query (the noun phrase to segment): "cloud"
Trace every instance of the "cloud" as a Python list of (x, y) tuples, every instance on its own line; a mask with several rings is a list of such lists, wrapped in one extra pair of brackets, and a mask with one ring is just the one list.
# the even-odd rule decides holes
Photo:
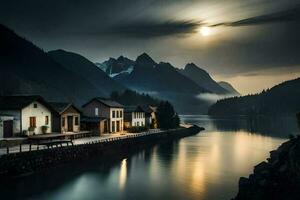
[(236, 21), (230, 22), (224, 22), (211, 25), (211, 27), (222, 26), (245, 26), (256, 25), (274, 23), (278, 23), (296, 21), (300, 21), (300, 6), (297, 6), (297, 7), (282, 11), (269, 14), (262, 15), (248, 18)]
[(191, 21), (165, 21), (159, 22), (161, 21), (148, 20), (143, 21), (131, 22), (121, 25), (112, 28), (110, 31), (115, 34), (119, 34), (132, 37), (145, 38), (158, 37), (172, 35), (180, 35), (192, 33), (196, 32), (200, 25), (201, 27), (201, 22)]
[(202, 93), (198, 95), (197, 94), (197, 98), (201, 100), (205, 101), (211, 104), (215, 103), (219, 100), (226, 98), (232, 97), (235, 95), (222, 95), (207, 93)]

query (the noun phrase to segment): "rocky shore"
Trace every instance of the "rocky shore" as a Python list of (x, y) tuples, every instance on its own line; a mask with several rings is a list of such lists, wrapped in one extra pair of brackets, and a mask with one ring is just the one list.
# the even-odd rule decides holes
[(276, 150), (270, 152), (270, 158), (267, 159), (267, 161), (262, 162), (254, 167), (253, 173), (247, 178), (241, 177), (239, 181), (239, 190), (237, 195), (234, 200), (290, 200), (300, 200), (300, 138), (299, 136), (291, 139), (284, 143)]

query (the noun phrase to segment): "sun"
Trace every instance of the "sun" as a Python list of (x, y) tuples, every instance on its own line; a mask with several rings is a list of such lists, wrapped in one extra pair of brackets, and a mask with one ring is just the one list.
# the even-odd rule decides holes
[(201, 27), (199, 31), (201, 35), (205, 37), (210, 35), (211, 33), (211, 28), (206, 26), (202, 27)]

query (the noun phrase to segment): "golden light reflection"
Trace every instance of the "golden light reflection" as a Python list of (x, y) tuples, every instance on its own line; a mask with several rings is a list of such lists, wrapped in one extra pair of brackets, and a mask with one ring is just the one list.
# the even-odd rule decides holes
[(119, 180), (119, 187), (120, 189), (124, 189), (126, 183), (127, 175), (127, 159), (123, 159), (121, 163), (120, 173)]

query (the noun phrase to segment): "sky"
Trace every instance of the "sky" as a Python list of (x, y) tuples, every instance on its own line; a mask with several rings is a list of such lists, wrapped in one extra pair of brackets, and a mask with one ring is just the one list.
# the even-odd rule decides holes
[(13, 0), (0, 0), (0, 23), (4, 24), (45, 50), (63, 49), (78, 53), (95, 62), (102, 62), (111, 57), (117, 57), (121, 55), (134, 59), (143, 52), (148, 53), (154, 60), (170, 62), (175, 67), (182, 68), (188, 63), (193, 63), (206, 70), (218, 81), (229, 81), (241, 94), (255, 93), (286, 80), (300, 77), (300, 0), (157, 0), (42, 0), (29, 0), (25, 1)]

